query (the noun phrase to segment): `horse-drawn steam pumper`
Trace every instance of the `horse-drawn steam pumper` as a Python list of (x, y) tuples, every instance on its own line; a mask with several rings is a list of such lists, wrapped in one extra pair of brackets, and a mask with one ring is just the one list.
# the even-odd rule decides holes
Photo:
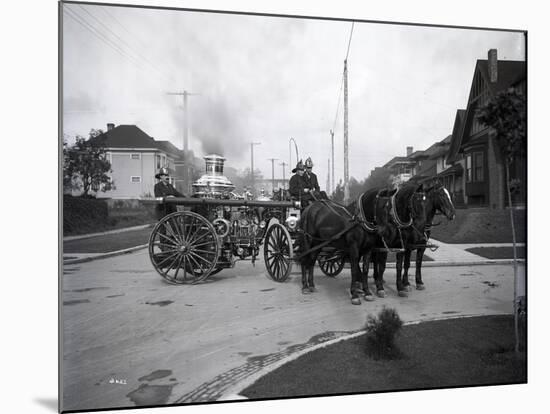
[(226, 268), (232, 268), (238, 260), (250, 259), (254, 263), (262, 248), (267, 272), (272, 279), (279, 282), (285, 281), (291, 272), (296, 229), (300, 211), (298, 202), (292, 201), (252, 200), (234, 193), (234, 186), (223, 174), (224, 157), (216, 155), (205, 156), (207, 173), (194, 183), (192, 197), (169, 197), (152, 200), (152, 202), (178, 206), (178, 211), (167, 215), (158, 222), (152, 231), (149, 241), (149, 255), (154, 268), (167, 282), (177, 284), (196, 283)]

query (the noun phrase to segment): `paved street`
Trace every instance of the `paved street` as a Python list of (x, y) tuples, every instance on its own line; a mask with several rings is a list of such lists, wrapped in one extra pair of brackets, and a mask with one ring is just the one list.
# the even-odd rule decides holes
[(387, 297), (359, 306), (351, 306), (348, 293), (349, 269), (335, 278), (328, 278), (316, 269), (317, 294), (301, 295), (299, 268), (295, 266), (293, 274), (285, 283), (279, 284), (267, 278), (263, 263), (238, 262), (236, 268), (223, 271), (202, 284), (191, 286), (168, 285), (153, 271), (146, 249), (140, 249), (131, 253), (82, 263), (66, 264), (63, 281), (64, 409), (70, 410), (217, 400), (237, 382), (297, 351), (327, 340), (362, 329), (369, 313), (376, 313), (384, 305), (395, 307), (404, 321), (411, 321), (465, 315), (512, 313), (513, 271), (511, 264), (426, 267), (423, 273), (427, 289), (423, 291), (411, 291), (409, 298), (398, 298), (395, 291), (394, 270), (386, 272)]

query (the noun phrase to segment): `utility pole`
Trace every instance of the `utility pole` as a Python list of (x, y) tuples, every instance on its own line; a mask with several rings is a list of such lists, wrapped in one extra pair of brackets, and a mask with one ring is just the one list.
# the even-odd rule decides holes
[(191, 168), (190, 164), (192, 160), (190, 158), (188, 153), (189, 149), (188, 137), (189, 133), (188, 110), (188, 96), (197, 95), (201, 95), (196, 93), (191, 93), (185, 90), (181, 92), (168, 92), (167, 95), (174, 95), (183, 97), (183, 143), (184, 159), (183, 178), (185, 190), (183, 191), (189, 195), (191, 188), (191, 184), (190, 180), (191, 174)]
[(274, 168), (274, 161), (279, 160), (276, 158), (271, 158), (267, 159), (270, 160), (272, 164), (272, 192), (275, 192), (275, 185)]
[(254, 168), (254, 150), (253, 152), (254, 145), (259, 145), (262, 143), (258, 142), (252, 142), (250, 143), (251, 149), (251, 183), (252, 187), (251, 191), (254, 196), (255, 194), (255, 187)]
[(334, 173), (334, 131), (330, 129), (331, 139), (331, 159), (332, 163), (331, 176), (331, 186), (330, 193), (334, 192), (335, 188)]
[(291, 157), (292, 159), (291, 152), (291, 142), (295, 143), (294, 144), (296, 156), (296, 162), (297, 164), (299, 160), (298, 157), (299, 157), (298, 153), (298, 149), (296, 141), (291, 137), (289, 140), (289, 166), (293, 166), (292, 165)]
[(347, 58), (344, 62), (344, 202), (348, 204), (350, 195), (349, 188), (349, 173), (348, 150), (348, 87), (347, 64)]
[(285, 166), (289, 164), (285, 163), (287, 162), (283, 162), (278, 165), (281, 165), (283, 168), (283, 189), (286, 189), (286, 185), (285, 170)]
[(330, 186), (331, 182), (330, 175), (330, 159), (327, 159), (327, 191), (329, 195), (330, 193)]

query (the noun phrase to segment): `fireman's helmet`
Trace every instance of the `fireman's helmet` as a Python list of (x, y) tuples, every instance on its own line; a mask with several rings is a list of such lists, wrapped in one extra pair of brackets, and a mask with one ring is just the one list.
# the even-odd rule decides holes
[(297, 170), (301, 170), (303, 171), (305, 169), (302, 160), (300, 160), (297, 164), (295, 168), (292, 171), (292, 173), (296, 173)]
[(313, 168), (313, 163), (310, 157), (308, 157), (305, 162), (305, 167), (308, 168)]
[(161, 176), (164, 175), (169, 176), (169, 172), (167, 168), (163, 167), (164, 168), (160, 168), (158, 172), (155, 176), (155, 178), (160, 179)]

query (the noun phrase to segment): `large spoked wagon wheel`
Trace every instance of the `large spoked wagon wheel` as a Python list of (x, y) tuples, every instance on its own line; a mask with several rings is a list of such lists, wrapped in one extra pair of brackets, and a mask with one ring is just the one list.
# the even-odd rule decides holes
[(335, 277), (340, 274), (344, 267), (345, 263), (345, 259), (344, 255), (340, 252), (325, 252), (319, 255), (318, 262), (320, 268), (325, 275), (331, 277)]
[(280, 282), (284, 282), (290, 274), (292, 267), (292, 259), (293, 255), (292, 246), (292, 241), (290, 235), (285, 227), (278, 223), (274, 223), (268, 229), (265, 237), (264, 246), (264, 257), (266, 268), (270, 277), (275, 281)]
[(204, 280), (215, 270), (219, 252), (218, 238), (212, 224), (203, 217), (193, 212), (184, 211), (172, 213), (161, 219), (154, 228), (149, 239), (149, 253), (152, 264), (159, 274), (169, 283), (181, 284), (194, 283)]

